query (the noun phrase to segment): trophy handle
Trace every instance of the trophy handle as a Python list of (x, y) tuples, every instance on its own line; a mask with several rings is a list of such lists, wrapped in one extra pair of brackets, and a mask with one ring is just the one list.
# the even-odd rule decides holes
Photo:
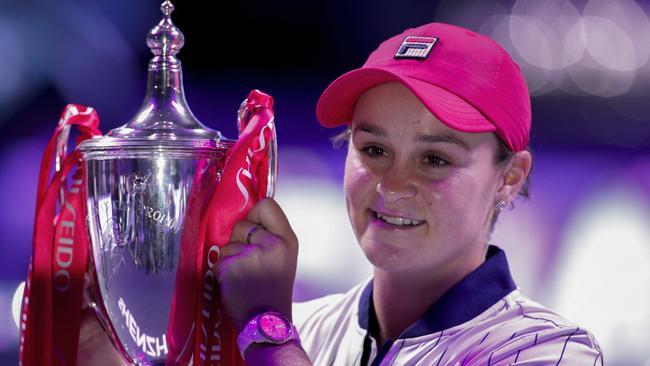
[[(268, 168), (267, 179), (266, 196), (271, 198), (274, 196), (277, 177), (278, 166), (277, 135), (275, 128), (274, 127), (271, 131), (271, 137), (268, 143)], [(239, 136), (241, 135), (250, 119), (252, 112), (248, 106), (248, 98), (245, 98), (238, 109), (237, 118), (237, 124)], [(271, 109), (271, 118), (274, 119), (273, 111)]]
[[(61, 129), (59, 134), (57, 138), (56, 146), (55, 161), (55, 172), (60, 171), (63, 163), (67, 154), (67, 148), (71, 125), (67, 124), (64, 124)], [(60, 189), (59, 200), (58, 204), (60, 205), (65, 202), (65, 195), (66, 185), (62, 184)]]
[(278, 163), (277, 156), (277, 136), (275, 128), (272, 129), (272, 135), (268, 147), (268, 170), (267, 183), (266, 196), (272, 198), (274, 195), (277, 176)]

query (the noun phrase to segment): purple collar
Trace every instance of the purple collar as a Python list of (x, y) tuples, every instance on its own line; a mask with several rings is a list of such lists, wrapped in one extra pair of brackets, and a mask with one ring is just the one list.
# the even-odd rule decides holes
[[(428, 309), (420, 319), (406, 329), (398, 338), (411, 338), (434, 333), (450, 328), (468, 321), (479, 315), (515, 289), (517, 289), (511, 275), (505, 252), (496, 246), (490, 245), (487, 253), (486, 260), (481, 265), (451, 288), (435, 303)], [(372, 280), (362, 291), (359, 306), (359, 325), (367, 331), (371, 315), (375, 321), (374, 307), (372, 303)]]

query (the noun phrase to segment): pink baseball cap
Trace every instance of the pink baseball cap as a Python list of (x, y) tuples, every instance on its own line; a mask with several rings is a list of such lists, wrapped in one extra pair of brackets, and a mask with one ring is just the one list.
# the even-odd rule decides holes
[(499, 44), (488, 37), (464, 28), (441, 23), (430, 23), (404, 32), (385, 41), (372, 53), (362, 67), (342, 75), (329, 85), (319, 99), (316, 110), (318, 120), (324, 127), (333, 127), (351, 123), (355, 104), (363, 93), (374, 86), (389, 82), (399, 82), (409, 89), (427, 108), (436, 117), (452, 129), (465, 132), (495, 132), (513, 152), (524, 150), (528, 146), (531, 123), (530, 98), (525, 80), (519, 67)]

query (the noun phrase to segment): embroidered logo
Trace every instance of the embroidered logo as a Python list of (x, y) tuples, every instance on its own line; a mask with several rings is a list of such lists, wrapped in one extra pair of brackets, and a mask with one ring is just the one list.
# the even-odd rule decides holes
[(400, 46), (394, 57), (397, 58), (413, 58), (426, 59), (434, 45), (438, 41), (437, 37), (410, 36), (406, 37)]

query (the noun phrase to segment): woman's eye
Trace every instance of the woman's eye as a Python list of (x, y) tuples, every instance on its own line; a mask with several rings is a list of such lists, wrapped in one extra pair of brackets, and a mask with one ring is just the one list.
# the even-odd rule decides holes
[(368, 146), (361, 149), (367, 156), (372, 157), (378, 157), (383, 156), (386, 154), (383, 148), (377, 146), (371, 145), (372, 146)]
[(449, 165), (450, 163), (436, 155), (426, 155), (423, 160), (423, 163), (430, 166), (435, 167), (441, 167)]

